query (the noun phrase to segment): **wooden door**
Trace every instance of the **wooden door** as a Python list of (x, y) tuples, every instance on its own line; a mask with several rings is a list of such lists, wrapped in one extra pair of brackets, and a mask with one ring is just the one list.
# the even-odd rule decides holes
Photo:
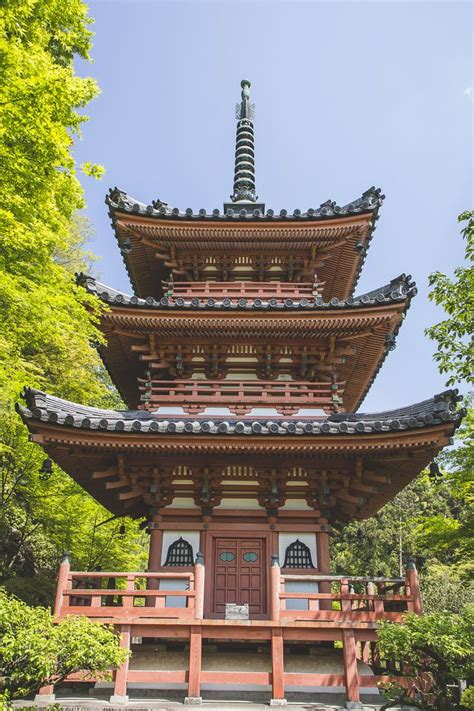
[(214, 539), (213, 554), (214, 563), (212, 616), (224, 617), (226, 603), (248, 604), (250, 619), (256, 619), (265, 617), (267, 610), (266, 557), (266, 540), (262, 538), (251, 538), (219, 537)]

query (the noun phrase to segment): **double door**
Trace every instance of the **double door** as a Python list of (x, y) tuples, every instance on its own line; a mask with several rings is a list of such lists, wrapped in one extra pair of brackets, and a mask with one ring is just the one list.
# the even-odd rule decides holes
[(219, 618), (225, 617), (226, 604), (231, 603), (240, 605), (249, 604), (249, 619), (260, 619), (267, 616), (267, 571), (269, 563), (265, 538), (251, 537), (218, 536), (212, 538), (212, 588), (210, 592), (210, 603), (209, 616)]

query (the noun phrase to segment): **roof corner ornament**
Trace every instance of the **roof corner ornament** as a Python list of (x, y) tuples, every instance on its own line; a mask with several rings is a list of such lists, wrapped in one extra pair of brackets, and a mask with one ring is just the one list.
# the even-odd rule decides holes
[(264, 209), (264, 204), (257, 204), (257, 199), (255, 183), (254, 139), (253, 120), (255, 113), (255, 107), (250, 102), (250, 81), (243, 79), (241, 83), (241, 103), (236, 105), (236, 116), (237, 122), (235, 161), (233, 193), (230, 197), (232, 203), (226, 203), (224, 207), (225, 211), (235, 208), (235, 203), (240, 203), (241, 207), (247, 211), (246, 203), (249, 213), (258, 208), (262, 213)]

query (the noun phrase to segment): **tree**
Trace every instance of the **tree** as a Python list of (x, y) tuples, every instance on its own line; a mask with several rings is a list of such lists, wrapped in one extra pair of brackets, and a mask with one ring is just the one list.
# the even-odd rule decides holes
[(120, 647), (118, 638), (110, 627), (91, 622), (88, 618), (70, 616), (55, 625), (51, 611), (42, 607), (30, 608), (24, 603), (0, 590), (0, 702), (8, 703), (10, 699), (21, 698), (36, 691), (42, 686), (62, 682), (69, 674), (84, 672), (85, 678), (108, 678), (110, 669), (117, 667), (126, 659), (127, 651)]
[(465, 251), (465, 259), (467, 266), (455, 268), (454, 280), (440, 272), (432, 273), (429, 278), (429, 283), (433, 288), (429, 295), (431, 300), (443, 307), (447, 315), (446, 319), (426, 329), (426, 334), (438, 343), (438, 351), (433, 355), (441, 373), (449, 373), (447, 385), (451, 385), (458, 381), (474, 382), (474, 347), (472, 338), (474, 322), (474, 212), (465, 211), (459, 215), (458, 222), (467, 222), (461, 233), (466, 242)]
[[(90, 225), (78, 212), (85, 204), (71, 148), (80, 135), (81, 124), (88, 119), (82, 110), (99, 92), (94, 80), (75, 76), (73, 61), (76, 55), (87, 59), (92, 37), (87, 5), (81, 0), (3, 0), (0, 21), (0, 188), (1, 199), (0, 213), (0, 419), (0, 581), (34, 603), (49, 603), (56, 578), (57, 563), (66, 547), (71, 551), (74, 565), (81, 566), (139, 567), (143, 561), (143, 534), (136, 523), (124, 518), (125, 534), (120, 533), (121, 520), (98, 526), (111, 515), (55, 465), (49, 477), (40, 471), (46, 454), (31, 442), (13, 407), (25, 385), (46, 389), (57, 396), (97, 406), (115, 406), (119, 400), (91, 343), (101, 342), (102, 336), (96, 326), (103, 305), (75, 285), (74, 272), (88, 270), (92, 257), (84, 248), (91, 234)], [(100, 177), (101, 167), (86, 163), (82, 171), (94, 177)]]
[[(429, 614), (421, 616), (411, 614), (406, 616), (404, 625), (382, 622), (378, 634), (380, 651), (384, 658), (394, 659), (402, 663), (404, 676), (410, 680), (415, 702), (420, 708), (444, 711), (453, 711), (461, 708), (458, 681), (462, 679), (472, 683), (474, 679), (474, 606), (467, 606), (461, 614)], [(395, 683), (389, 685), (384, 690), (388, 697), (399, 702), (413, 705), (413, 698), (403, 686)]]

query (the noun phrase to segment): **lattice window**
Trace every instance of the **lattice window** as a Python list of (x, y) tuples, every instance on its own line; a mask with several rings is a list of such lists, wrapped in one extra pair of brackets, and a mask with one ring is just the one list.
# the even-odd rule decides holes
[(311, 555), (311, 552), (308, 546), (304, 543), (297, 539), (286, 548), (284, 564), (283, 568), (314, 568)]
[(185, 567), (193, 566), (193, 549), (190, 543), (181, 537), (169, 545), (165, 563), (164, 566)]

